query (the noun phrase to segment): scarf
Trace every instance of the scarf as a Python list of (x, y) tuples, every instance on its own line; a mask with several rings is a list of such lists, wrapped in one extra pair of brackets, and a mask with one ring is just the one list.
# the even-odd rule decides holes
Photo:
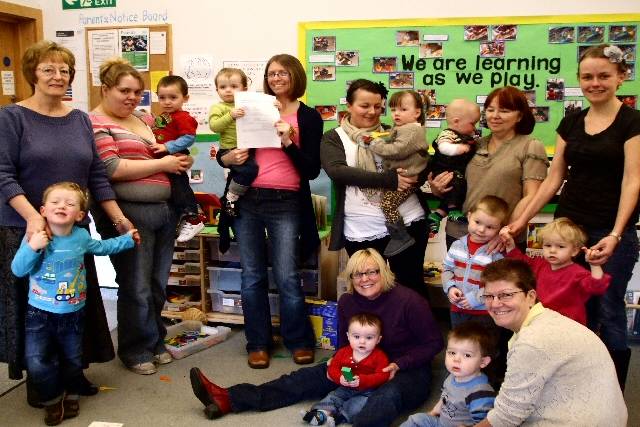
[[(382, 131), (385, 129), (379, 124), (378, 124), (369, 128), (358, 128), (350, 123), (350, 115), (345, 116), (340, 125), (352, 142), (357, 145), (357, 156), (356, 167), (372, 172), (379, 172), (376, 165), (374, 153), (368, 149), (366, 145), (358, 142), (361, 137), (375, 131)], [(382, 189), (378, 188), (361, 188), (362, 191), (371, 202), (379, 202)]]

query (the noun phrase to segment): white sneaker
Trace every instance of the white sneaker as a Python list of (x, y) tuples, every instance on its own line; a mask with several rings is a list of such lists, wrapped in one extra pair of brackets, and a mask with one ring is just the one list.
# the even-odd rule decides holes
[(148, 375), (153, 374), (157, 372), (157, 369), (154, 363), (150, 362), (143, 362), (131, 366), (127, 366), (128, 369), (135, 373), (142, 375)]
[(204, 223), (200, 222), (194, 225), (187, 221), (181, 221), (179, 228), (179, 234), (176, 240), (178, 242), (185, 242), (192, 239), (194, 237), (204, 228)]
[(174, 360), (169, 352), (163, 352), (163, 353), (155, 355), (154, 356), (154, 361), (160, 365), (163, 365), (171, 363)]

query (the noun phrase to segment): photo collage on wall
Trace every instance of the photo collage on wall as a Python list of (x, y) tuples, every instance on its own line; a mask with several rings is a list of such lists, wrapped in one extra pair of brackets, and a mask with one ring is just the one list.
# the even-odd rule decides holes
[[(450, 99), (438, 100), (435, 92), (442, 90), (442, 82), (431, 86), (421, 79), (424, 68), (408, 68), (405, 62), (409, 56), (412, 61), (421, 60), (434, 61), (460, 57), (454, 48), (446, 48), (449, 41), (455, 39), (466, 45), (473, 43), (477, 45), (476, 53), (467, 58), (493, 65), (498, 61), (507, 62), (511, 43), (517, 42), (526, 24), (502, 24), (498, 25), (461, 25), (459, 32), (411, 28), (394, 30), (387, 40), (376, 39), (379, 55), (370, 55), (371, 48), (353, 44), (339, 32), (312, 36), (311, 51), (308, 58), (313, 82), (335, 82), (340, 73), (349, 73), (345, 94), (349, 83), (359, 77), (382, 81), (391, 90), (413, 89), (420, 93), (430, 107), (425, 111), (426, 127), (441, 128), (446, 117), (446, 104)], [(616, 45), (622, 52), (622, 56), (628, 66), (627, 81), (635, 81), (635, 66), (637, 54), (637, 36), (638, 24), (541, 25), (549, 46), (574, 44), (576, 60), (590, 47), (605, 43)], [(524, 90), (536, 122), (546, 122), (557, 123), (558, 117), (578, 112), (587, 106), (574, 76), (565, 76), (560, 69), (560, 58), (553, 58), (558, 60), (556, 69), (549, 72), (543, 79), (528, 87), (510, 82), (500, 82), (493, 86), (512, 84)], [(346, 113), (346, 100), (343, 93), (332, 102), (319, 103), (316, 107), (324, 120), (342, 120)], [(617, 97), (625, 104), (637, 109), (637, 93), (623, 93)], [(484, 94), (473, 94), (482, 111), (488, 90), (483, 88)], [(519, 58), (524, 58), (521, 45), (510, 55)], [(487, 128), (484, 113), (478, 127)], [(542, 70), (526, 64), (524, 70)], [(388, 55), (392, 49), (397, 49), (397, 54)], [(475, 71), (489, 70), (476, 66)], [(566, 67), (574, 73), (576, 67)], [(537, 60), (534, 55), (530, 64)], [(540, 91), (536, 97), (536, 86)], [(431, 61), (427, 67), (434, 67)], [(387, 75), (377, 80), (377, 76)], [(504, 71), (505, 81), (508, 76)]]

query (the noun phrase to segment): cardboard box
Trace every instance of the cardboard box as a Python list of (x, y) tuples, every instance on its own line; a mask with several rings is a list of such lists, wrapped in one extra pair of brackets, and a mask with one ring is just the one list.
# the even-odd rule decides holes
[(337, 311), (337, 303), (332, 301), (307, 299), (307, 307), (309, 315), (314, 331), (316, 338), (316, 347), (326, 349), (335, 350), (337, 347), (338, 322)]

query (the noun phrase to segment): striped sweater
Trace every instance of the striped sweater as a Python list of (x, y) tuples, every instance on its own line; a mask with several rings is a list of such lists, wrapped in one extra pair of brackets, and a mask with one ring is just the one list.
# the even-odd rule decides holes
[(468, 234), (461, 238), (452, 244), (443, 262), (443, 289), (445, 294), (448, 294), (449, 289), (453, 286), (461, 290), (469, 303), (473, 309), (464, 309), (455, 305), (451, 305), (451, 311), (473, 314), (487, 314), (485, 305), (479, 297), (482, 293), (481, 288), (480, 277), (482, 272), (486, 266), (494, 261), (501, 259), (503, 255), (497, 252), (490, 254), (487, 251), (487, 245), (483, 245), (472, 255), (469, 254), (468, 240)]
[[(149, 141), (114, 122), (107, 116), (91, 112), (89, 116), (92, 123), (98, 154), (105, 164), (109, 177), (111, 177), (118, 166), (120, 159), (135, 160), (151, 160), (155, 158), (149, 147), (154, 141)], [(168, 200), (171, 192), (169, 179), (166, 173), (160, 172), (143, 178), (126, 181), (112, 181), (113, 188), (116, 193), (118, 200), (153, 203)], [(153, 118), (149, 115), (134, 111), (134, 114), (149, 126), (153, 123)]]

